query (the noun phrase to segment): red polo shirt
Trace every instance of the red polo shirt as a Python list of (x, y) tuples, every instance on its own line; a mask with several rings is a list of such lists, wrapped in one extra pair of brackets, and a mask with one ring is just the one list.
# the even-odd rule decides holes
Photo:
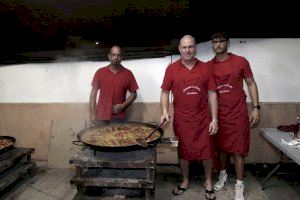
[(116, 104), (120, 104), (126, 101), (126, 95), (127, 91), (134, 92), (138, 89), (138, 86), (134, 76), (131, 71), (123, 67), (121, 67), (120, 71), (115, 74), (110, 70), (109, 66), (106, 66), (97, 70), (92, 81), (91, 85), (97, 89), (99, 89), (100, 93), (96, 110), (96, 119), (105, 120), (109, 120), (113, 118), (125, 118), (125, 110), (124, 110), (117, 114), (112, 114), (112, 106)]

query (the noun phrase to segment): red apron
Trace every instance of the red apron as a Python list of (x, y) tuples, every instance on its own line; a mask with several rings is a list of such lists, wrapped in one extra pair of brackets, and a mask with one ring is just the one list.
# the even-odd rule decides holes
[[(173, 125), (175, 134), (179, 139), (179, 158), (187, 160), (194, 160), (213, 159), (215, 154), (214, 151), (214, 143), (213, 136), (209, 136), (208, 130), (211, 119), (209, 115), (209, 111), (207, 95), (207, 75), (202, 74), (202, 70), (198, 70), (204, 65), (196, 66), (189, 72), (184, 72), (185, 75), (179, 76), (174, 80), (174, 86), (175, 90), (173, 90), (174, 100), (174, 121)], [(193, 69), (197, 67), (199, 69)]]
[[(218, 92), (218, 98), (219, 108), (218, 112), (219, 120), (219, 130), (217, 134), (217, 143), (219, 149), (225, 152), (242, 154), (243, 155), (247, 155), (249, 150), (250, 136), (250, 131), (249, 120), (246, 101), (246, 96), (245, 92), (240, 84), (238, 80), (242, 78), (240, 74), (239, 68), (234, 66), (234, 63), (230, 62), (229, 67), (231, 72), (227, 74), (222, 73), (222, 63), (218, 63), (221, 65), (215, 65), (214, 74)], [(215, 67), (219, 67), (220, 71), (218, 72)]]

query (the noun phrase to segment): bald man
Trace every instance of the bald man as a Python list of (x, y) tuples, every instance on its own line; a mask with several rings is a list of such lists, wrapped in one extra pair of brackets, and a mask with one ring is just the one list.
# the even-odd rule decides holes
[[(111, 121), (125, 121), (125, 109), (134, 102), (137, 96), (136, 91), (138, 88), (138, 86), (134, 76), (131, 71), (125, 68), (121, 65), (122, 57), (122, 49), (118, 46), (113, 46), (110, 50), (108, 56), (110, 63), (108, 66), (101, 68), (97, 70), (92, 81), (92, 89), (90, 95), (90, 99), (89, 103), (90, 109), (90, 119), (91, 123), (98, 125), (103, 125), (107, 124)], [(100, 93), (98, 103), (96, 101), (98, 90)], [(130, 94), (126, 100), (126, 95), (129, 90)]]
[(162, 89), (161, 96), (162, 114), (161, 121), (170, 120), (169, 111), (169, 94), (171, 90), (174, 97), (173, 107), (174, 105), (174, 123), (173, 121), (174, 134), (179, 138), (179, 146), (178, 150), (179, 162), (183, 178), (181, 184), (176, 187), (172, 191), (174, 195), (179, 195), (185, 192), (189, 187), (189, 165), (190, 161), (202, 161), (205, 172), (205, 181), (204, 186), (206, 191), (205, 194), (206, 199), (216, 199), (212, 186), (211, 175), (213, 161), (215, 153), (214, 148), (213, 135), (217, 133), (218, 126), (217, 113), (217, 101), (216, 86), (212, 73), (205, 63), (195, 58), (196, 53), (196, 45), (194, 37), (186, 35), (181, 38), (178, 48), (181, 58), (167, 67), (161, 89)]

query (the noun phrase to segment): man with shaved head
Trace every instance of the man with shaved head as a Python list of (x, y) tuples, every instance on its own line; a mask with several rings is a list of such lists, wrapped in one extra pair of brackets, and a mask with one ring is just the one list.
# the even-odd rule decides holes
[(174, 109), (174, 123), (173, 121), (174, 134), (179, 138), (179, 146), (178, 150), (179, 162), (183, 178), (182, 182), (176, 187), (172, 191), (174, 195), (179, 195), (185, 192), (189, 187), (189, 165), (190, 161), (202, 161), (205, 172), (205, 181), (204, 183), (206, 199), (216, 199), (212, 186), (211, 175), (213, 161), (215, 153), (214, 148), (213, 135), (216, 134), (218, 128), (217, 111), (217, 100), (216, 87), (212, 73), (205, 63), (195, 58), (196, 53), (196, 43), (194, 37), (186, 35), (181, 39), (178, 47), (181, 58), (167, 67), (161, 89), (162, 89), (161, 96), (162, 114), (161, 121), (170, 120), (169, 109), (169, 93), (172, 92), (174, 99), (173, 103)]
[[(97, 125), (101, 125), (109, 123), (110, 120), (117, 121), (124, 121), (125, 117), (125, 109), (130, 105), (131, 105), (136, 98), (137, 94), (136, 93), (138, 86), (134, 76), (131, 71), (125, 68), (121, 65), (122, 57), (122, 49), (118, 46), (113, 46), (110, 50), (108, 56), (110, 63), (108, 66), (101, 68), (97, 70), (92, 81), (92, 89), (90, 95), (90, 99), (89, 103), (90, 109), (90, 119), (91, 123), (95, 123)], [(98, 102), (96, 104), (96, 99), (98, 91), (100, 91)], [(126, 99), (126, 94), (128, 90), (130, 92), (130, 96)]]

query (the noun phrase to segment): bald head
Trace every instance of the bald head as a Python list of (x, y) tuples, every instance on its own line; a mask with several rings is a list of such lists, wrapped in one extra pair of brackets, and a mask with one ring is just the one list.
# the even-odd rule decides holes
[(178, 45), (182, 46), (182, 44), (186, 42), (191, 43), (194, 45), (196, 44), (195, 38), (192, 36), (190, 35), (187, 35), (183, 36), (180, 40), (180, 44)]
[(110, 64), (116, 67), (122, 66), (119, 64), (121, 64), (122, 58), (122, 51), (120, 47), (116, 45), (114, 46), (110, 49), (110, 51), (108, 55), (109, 61), (110, 59)]
[(196, 45), (195, 38), (190, 35), (186, 35), (181, 38), (180, 43), (178, 47), (181, 57), (183, 60), (184, 61), (194, 61), (196, 53), (197, 53), (196, 49)]
[(115, 51), (117, 51), (121, 53), (122, 51), (120, 47), (116, 45), (115, 44), (112, 48), (111, 46), (110, 53), (111, 53)]

